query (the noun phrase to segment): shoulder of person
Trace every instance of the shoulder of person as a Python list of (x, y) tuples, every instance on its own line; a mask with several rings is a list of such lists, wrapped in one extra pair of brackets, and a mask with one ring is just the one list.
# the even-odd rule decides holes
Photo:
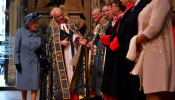
[(18, 28), (16, 32), (16, 34), (18, 34), (22, 33), (27, 30), (25, 27), (21, 27), (23, 28)]
[(26, 28), (24, 27), (20, 27), (22, 28), (18, 28), (17, 31), (18, 32), (19, 31), (26, 30)]

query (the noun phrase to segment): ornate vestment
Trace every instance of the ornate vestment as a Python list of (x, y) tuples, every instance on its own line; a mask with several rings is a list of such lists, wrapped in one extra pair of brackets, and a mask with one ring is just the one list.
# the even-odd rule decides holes
[(109, 23), (107, 19), (102, 19), (95, 35), (92, 41), (91, 52), (90, 66), (89, 75), (89, 83), (88, 81), (90, 88), (90, 89), (94, 90), (96, 95), (102, 96), (101, 91), (101, 86), (103, 74), (104, 60), (105, 48), (106, 47), (102, 45), (100, 38), (103, 35), (105, 35), (106, 30), (109, 25), (110, 21)]
[[(53, 100), (68, 99), (70, 98), (70, 94), (69, 87), (70, 84), (68, 80), (65, 61), (64, 58), (63, 48), (65, 48), (61, 45), (60, 38), (60, 27), (57, 22), (53, 19), (52, 19), (48, 26), (47, 32), (45, 38), (46, 36), (46, 53), (48, 58), (49, 66), (49, 70), (45, 71), (42, 72), (41, 79), (42, 80), (41, 82), (40, 99), (43, 100)], [(77, 31), (75, 24), (70, 20), (66, 19), (67, 21), (67, 26), (70, 31), (74, 33), (79, 33), (79, 31)]]
[(88, 89), (89, 91), (89, 87), (85, 84), (89, 84), (87, 83), (88, 81), (87, 79), (88, 75), (88, 70), (87, 66), (88, 68), (87, 63), (88, 63), (87, 60), (88, 59), (87, 54), (87, 50), (86, 46), (82, 46), (81, 49), (79, 58), (77, 58), (78, 60), (78, 62), (75, 68), (73, 77), (71, 83), (70, 87), (70, 91), (74, 91), (73, 92), (78, 94), (79, 95), (79, 99), (84, 98), (88, 96), (89, 96)]

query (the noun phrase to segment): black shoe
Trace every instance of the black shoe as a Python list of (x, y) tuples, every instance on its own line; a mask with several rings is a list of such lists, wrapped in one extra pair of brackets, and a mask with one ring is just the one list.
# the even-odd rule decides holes
[(93, 100), (103, 100), (101, 96), (95, 96)]

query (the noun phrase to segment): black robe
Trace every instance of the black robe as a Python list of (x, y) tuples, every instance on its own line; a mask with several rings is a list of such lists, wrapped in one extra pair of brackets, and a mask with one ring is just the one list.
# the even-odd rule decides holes
[[(128, 51), (130, 40), (132, 37), (138, 33), (138, 28), (137, 21), (139, 12), (151, 1), (148, 0), (141, 0), (138, 4), (134, 9), (132, 8), (127, 11), (122, 18), (118, 29), (117, 35), (116, 35), (118, 40), (119, 46), (119, 48), (115, 51), (115, 54), (113, 58), (114, 62), (110, 68), (111, 68), (109, 73), (111, 77), (108, 77), (110, 81), (110, 83), (108, 91), (103, 92), (109, 95), (118, 100), (143, 100), (146, 98), (141, 96), (141, 98), (140, 99), (140, 94), (144, 94), (139, 92), (140, 83), (139, 78), (138, 76), (134, 76), (129, 74), (130, 72), (133, 68), (135, 63), (130, 61), (127, 58), (126, 60), (126, 55)], [(104, 77), (105, 79), (105, 76)]]
[[(111, 70), (112, 72), (111, 67), (113, 67), (114, 58), (115, 56), (115, 52), (112, 51), (109, 47), (109, 45), (107, 45), (106, 48), (106, 54), (105, 61), (104, 70), (102, 84), (101, 88), (103, 93), (109, 94), (108, 93), (111, 81), (112, 80), (108, 77), (111, 77)], [(111, 42), (116, 35), (116, 33), (117, 27), (120, 21), (120, 18), (115, 24), (111, 31), (109, 31), (111, 32), (107, 34), (110, 35), (111, 35), (110, 38)]]

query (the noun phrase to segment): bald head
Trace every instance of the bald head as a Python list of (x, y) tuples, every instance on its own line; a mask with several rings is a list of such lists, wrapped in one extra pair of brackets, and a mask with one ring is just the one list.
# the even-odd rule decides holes
[(92, 12), (97, 12), (101, 13), (101, 12), (100, 8), (96, 8), (91, 12), (94, 13)]
[(58, 12), (62, 12), (62, 10), (61, 9), (56, 7), (57, 8), (53, 8), (51, 12), (52, 16), (54, 16), (55, 12), (60, 11)]
[(63, 12), (60, 8), (54, 8), (51, 13), (52, 15), (56, 22), (57, 21), (59, 23), (64, 23), (65, 22), (65, 18)]

